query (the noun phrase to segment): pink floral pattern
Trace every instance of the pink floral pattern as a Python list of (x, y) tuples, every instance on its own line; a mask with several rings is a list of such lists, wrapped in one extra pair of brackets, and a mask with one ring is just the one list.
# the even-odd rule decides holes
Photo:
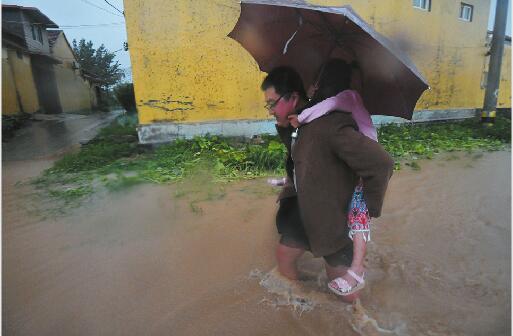
[(357, 232), (363, 232), (368, 234), (365, 240), (370, 240), (370, 217), (369, 212), (363, 197), (363, 186), (360, 184), (355, 187), (355, 188), (350, 204), (348, 214), (348, 225), (350, 230), (349, 235), (350, 239)]

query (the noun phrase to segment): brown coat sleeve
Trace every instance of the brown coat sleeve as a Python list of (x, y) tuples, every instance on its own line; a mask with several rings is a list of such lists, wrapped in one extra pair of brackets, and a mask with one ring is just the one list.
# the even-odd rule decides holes
[(345, 126), (334, 125), (330, 138), (330, 143), (331, 149), (339, 159), (343, 160), (358, 176), (362, 177), (364, 186), (363, 195), (366, 202), (371, 217), (380, 217), (385, 194), (389, 180), (393, 172), (394, 161), (381, 145), (355, 130), (354, 128)]
[(291, 134), (293, 130), (291, 127), (285, 128), (280, 127), (276, 126), (277, 132), (282, 142), (287, 148), (287, 156), (285, 164), (286, 168), (287, 176), (287, 180), (280, 193), (278, 197), (277, 202), (285, 198), (294, 197), (296, 196), (296, 191), (293, 182), (293, 162), (290, 154), (291, 148)]

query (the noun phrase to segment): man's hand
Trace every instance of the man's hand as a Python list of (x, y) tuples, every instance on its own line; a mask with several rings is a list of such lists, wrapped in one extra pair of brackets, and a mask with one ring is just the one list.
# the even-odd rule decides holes
[(292, 114), (288, 116), (288, 119), (292, 127), (297, 128), (301, 125), (298, 120), (298, 115), (296, 114)]

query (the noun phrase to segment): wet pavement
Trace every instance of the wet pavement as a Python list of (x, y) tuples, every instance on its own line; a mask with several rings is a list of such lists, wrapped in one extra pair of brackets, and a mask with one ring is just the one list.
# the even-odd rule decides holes
[(93, 138), (101, 128), (107, 125), (117, 116), (123, 113), (123, 110), (116, 110), (106, 113), (96, 113), (88, 115), (68, 114), (49, 115), (39, 114), (34, 115), (33, 120), (26, 126), (18, 130), (13, 138), (7, 142), (2, 144), (2, 161), (13, 161), (37, 159), (55, 155), (63, 152), (75, 145)]

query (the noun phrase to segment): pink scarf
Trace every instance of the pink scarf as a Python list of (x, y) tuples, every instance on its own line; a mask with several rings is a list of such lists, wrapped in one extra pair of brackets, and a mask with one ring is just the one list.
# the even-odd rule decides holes
[(362, 99), (358, 92), (354, 90), (345, 90), (334, 96), (326, 99), (310, 108), (303, 110), (301, 114), (298, 115), (298, 121), (302, 124), (308, 123), (334, 110), (339, 110), (352, 113), (352, 116), (358, 126), (360, 132), (373, 140), (377, 142), (377, 131), (373, 124), (369, 113), (364, 106)]

